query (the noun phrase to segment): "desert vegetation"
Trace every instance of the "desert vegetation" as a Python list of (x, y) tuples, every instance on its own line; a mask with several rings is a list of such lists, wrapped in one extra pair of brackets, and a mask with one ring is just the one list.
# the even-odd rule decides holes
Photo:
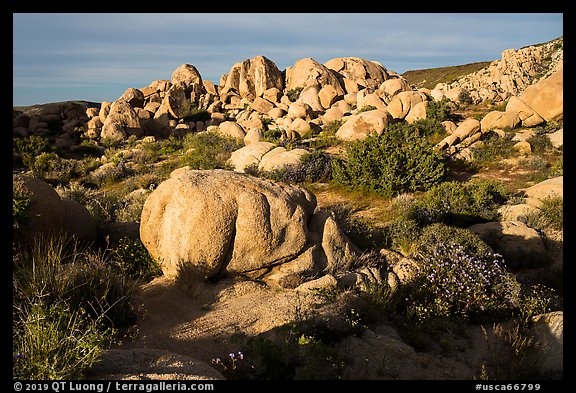
[[(13, 375), (20, 379), (84, 379), (106, 350), (134, 338), (141, 317), (135, 294), (165, 274), (163, 258), (154, 258), (140, 226), (147, 199), (179, 169), (244, 173), (231, 179), (252, 179), (242, 190), (267, 186), (272, 190), (304, 190), (315, 197), (308, 221), (333, 219), (344, 238), (353, 244), (345, 265), (301, 279), (296, 274), (273, 291), (304, 291), (315, 298), (315, 305), (295, 303), (291, 320), (260, 334), (237, 333), (234, 350), (203, 355), (226, 379), (280, 380), (285, 379), (358, 379), (358, 366), (347, 350), (369, 333), (392, 330), (397, 333), (396, 349), (405, 344), (414, 352), (413, 359), (449, 358), (459, 351), (457, 341), (471, 331), (482, 329), (486, 352), (461, 375), (479, 379), (554, 379), (558, 374), (542, 368), (542, 351), (533, 334), (534, 317), (563, 309), (562, 268), (549, 268), (556, 261), (551, 252), (534, 261), (501, 252), (484, 233), (484, 225), (512, 221), (533, 230), (546, 251), (563, 242), (563, 199), (561, 195), (541, 197), (539, 207), (527, 206), (525, 189), (563, 175), (563, 149), (551, 142), (549, 135), (563, 128), (562, 117), (521, 129), (531, 151), (517, 149), (519, 131), (513, 128), (485, 130), (467, 160), (438, 145), (450, 135), (446, 122), (461, 122), (473, 113), (484, 115), (495, 108), (492, 103), (478, 104), (463, 93), (458, 100), (428, 100), (425, 117), (409, 122), (398, 118), (388, 119), (385, 128), (351, 141), (338, 136), (346, 120), (317, 121), (299, 135), (262, 114), (249, 120), (257, 123), (265, 152), (300, 153), (296, 161), (266, 169), (259, 160), (239, 168), (230, 157), (250, 143), (215, 126), (208, 129), (176, 128), (176, 133), (93, 139), (78, 125), (74, 148), (55, 143), (59, 124), (51, 124), (47, 132), (27, 135), (13, 134)], [(26, 226), (34, 217), (36, 200), (27, 179), (34, 178), (52, 186), (60, 200), (81, 205), (95, 224), (96, 234), (89, 242), (59, 231), (29, 239)], [(221, 271), (214, 275), (195, 274), (193, 283), (183, 273), (176, 280), (190, 287), (215, 288), (221, 280), (245, 280), (260, 288), (267, 277), (254, 267), (247, 272)], [(209, 122), (211, 114), (188, 101), (181, 109), (178, 124)], [(401, 360), (385, 363), (370, 375), (385, 379), (402, 377)], [(381, 110), (371, 104), (352, 109), (353, 116), (378, 114)], [(285, 95), (293, 103), (309, 92), (302, 87), (287, 89)], [(239, 205), (238, 199), (229, 204), (224, 187), (213, 194), (224, 206)], [(305, 287), (311, 282), (330, 276), (337, 284)], [(221, 124), (241, 115), (226, 110)], [(217, 301), (203, 303), (200, 311), (208, 313)], [(522, 207), (521, 213), (510, 219), (507, 212)], [(315, 239), (322, 247), (331, 242)], [(201, 217), (210, 222), (218, 217)]]

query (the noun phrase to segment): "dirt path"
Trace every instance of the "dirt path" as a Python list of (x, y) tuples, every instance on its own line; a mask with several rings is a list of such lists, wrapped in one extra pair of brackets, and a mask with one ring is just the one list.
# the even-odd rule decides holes
[(139, 306), (136, 338), (130, 342), (125, 342), (121, 347), (125, 349), (144, 348), (169, 350), (174, 353), (191, 357), (209, 363), (214, 358), (238, 351), (249, 337), (254, 336), (291, 322), (319, 302), (316, 296), (290, 290), (278, 290), (270, 288), (253, 281), (237, 281), (224, 280), (214, 284), (202, 283), (188, 291), (183, 286), (166, 277), (160, 277), (142, 286), (135, 299)]

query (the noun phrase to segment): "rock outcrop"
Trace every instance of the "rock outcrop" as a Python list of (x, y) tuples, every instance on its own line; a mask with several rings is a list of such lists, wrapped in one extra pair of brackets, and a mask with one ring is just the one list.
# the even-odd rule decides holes
[(29, 212), (25, 221), (21, 223), (15, 231), (15, 237), (23, 241), (31, 242), (40, 236), (46, 237), (63, 235), (69, 238), (74, 238), (78, 241), (87, 244), (95, 243), (97, 239), (97, 229), (96, 222), (84, 206), (75, 201), (61, 198), (54, 188), (44, 181), (36, 178), (22, 175), (12, 175), (16, 181), (21, 181), (24, 189), (31, 193), (31, 203)]
[(456, 93), (451, 98), (457, 98), (458, 92), (463, 90), (468, 91), (473, 102), (480, 102), (487, 99), (496, 102), (505, 100), (512, 96), (517, 96), (537, 81), (546, 78), (551, 75), (558, 64), (562, 64), (563, 58), (563, 38), (561, 37), (544, 44), (528, 46), (517, 50), (509, 49), (502, 52), (501, 59), (493, 61), (489, 66), (476, 72), (464, 76), (449, 84), (440, 84), (435, 87), (435, 95), (439, 93), (448, 96), (453, 89)]
[[(312, 247), (309, 223), (314, 214), (316, 203), (314, 195), (300, 187), (280, 185), (270, 181), (224, 170), (201, 171), (185, 167), (176, 170), (149, 195), (142, 210), (140, 230), (141, 240), (152, 256), (162, 262), (164, 274), (171, 276), (191, 272), (209, 277), (219, 274), (254, 274), (261, 275), (271, 268), (296, 259), (308, 248)], [(351, 261), (339, 260), (338, 255), (357, 255), (352, 252), (339, 253), (334, 249), (327, 250), (322, 247), (334, 244), (322, 237), (316, 246), (324, 250), (325, 255), (332, 255), (329, 267), (333, 269), (342, 267)], [(319, 266), (312, 260), (313, 267), (306, 266), (306, 274), (321, 274), (327, 266)], [(290, 270), (287, 274), (295, 275), (295, 270)]]

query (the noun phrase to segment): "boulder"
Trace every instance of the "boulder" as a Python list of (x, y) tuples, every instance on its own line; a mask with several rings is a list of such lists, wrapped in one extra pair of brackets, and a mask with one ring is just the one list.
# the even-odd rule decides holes
[(102, 137), (108, 133), (108, 129), (114, 125), (119, 126), (128, 135), (142, 136), (144, 132), (141, 125), (139, 116), (129, 103), (123, 100), (116, 100), (110, 107), (110, 111), (103, 124), (102, 129)]
[(94, 244), (97, 240), (97, 225), (95, 220), (85, 206), (74, 200), (64, 198), (62, 201), (64, 208), (63, 231), (73, 236), (78, 241), (85, 244)]
[(554, 379), (561, 378), (563, 371), (563, 365), (564, 361), (563, 352), (563, 311), (549, 312), (551, 313), (540, 314), (532, 317), (532, 326), (529, 331), (534, 338), (538, 349), (541, 353), (543, 358), (542, 370), (544, 374)]
[(272, 61), (263, 56), (258, 56), (247, 60), (240, 63), (236, 63), (231, 67), (221, 91), (220, 96), (222, 97), (231, 91), (237, 92), (241, 97), (245, 97), (253, 100), (257, 97), (262, 97), (265, 91), (271, 88), (276, 88), (282, 92), (284, 88), (284, 80), (282, 73)]
[(203, 85), (202, 77), (196, 67), (192, 65), (188, 64), (182, 64), (172, 73), (170, 83), (174, 85), (182, 83), (184, 86), (188, 86), (192, 84), (196, 84)]
[(405, 91), (397, 94), (390, 102), (385, 109), (396, 119), (404, 119), (411, 109), (415, 105), (425, 100), (422, 96), (422, 94), (414, 91)]
[(524, 127), (531, 127), (535, 126), (544, 122), (544, 119), (529, 106), (524, 102), (515, 96), (511, 96), (506, 106), (505, 112), (512, 113), (516, 113), (520, 119)]
[(525, 89), (518, 97), (539, 115), (547, 121), (557, 120), (563, 116), (563, 69), (561, 66), (557, 71), (547, 78), (541, 80)]
[(537, 207), (540, 207), (543, 200), (547, 198), (554, 197), (563, 197), (563, 176), (559, 176), (559, 177), (548, 179), (534, 185), (524, 190), (524, 192), (527, 198), (527, 203), (531, 204)]
[(154, 118), (157, 119), (179, 119), (189, 114), (191, 103), (187, 95), (186, 87), (180, 84), (176, 85), (172, 85), (165, 95), (160, 106), (155, 113)]
[(324, 64), (326, 67), (334, 71), (341, 76), (353, 81), (359, 85), (374, 90), (390, 77), (386, 69), (380, 64), (376, 62), (356, 57), (343, 57), (341, 58), (335, 58), (328, 61)]
[(101, 106), (99, 112), (99, 117), (101, 122), (104, 123), (110, 111), (110, 110), (112, 103), (113, 102), (103, 101), (101, 104)]
[(324, 124), (328, 124), (331, 122), (342, 119), (344, 115), (344, 113), (339, 107), (335, 106), (326, 111), (322, 116), (322, 118), (324, 122)]
[(322, 87), (318, 93), (318, 96), (323, 109), (328, 110), (332, 105), (332, 104), (342, 97), (338, 95), (338, 93), (335, 88), (331, 85), (327, 85)]
[(260, 161), (258, 168), (261, 171), (270, 171), (283, 168), (289, 166), (301, 166), (301, 158), (305, 155), (310, 153), (306, 149), (296, 148), (297, 149), (287, 150), (286, 148), (279, 146), (267, 152)]
[(301, 92), (297, 101), (302, 102), (310, 106), (311, 110), (315, 112), (323, 112), (324, 108), (320, 102), (319, 93), (321, 89), (320, 84), (312, 84), (303, 88)]
[(307, 86), (314, 84), (318, 84), (321, 88), (327, 85), (330, 85), (334, 88), (338, 95), (344, 95), (345, 93), (336, 75), (332, 70), (311, 58), (304, 58), (297, 61), (292, 68), (286, 70), (286, 91), (292, 90), (298, 88), (304, 88)]
[(275, 147), (273, 143), (261, 141), (257, 142), (253, 142), (233, 152), (227, 162), (238, 172), (244, 172), (247, 166), (254, 165), (257, 167), (264, 155)]
[(374, 93), (368, 93), (368, 89), (362, 89), (357, 94), (357, 108), (361, 109), (366, 107), (371, 106), (377, 109), (381, 109), (383, 110), (387, 108), (386, 104), (383, 101), (378, 94)]
[(425, 101), (418, 103), (412, 107), (408, 113), (405, 118), (406, 121), (411, 124), (416, 121), (422, 119), (426, 119), (427, 117), (427, 111), (429, 103), (428, 101)]
[(223, 135), (232, 137), (234, 138), (243, 140), (246, 135), (246, 133), (244, 129), (241, 125), (236, 122), (230, 121), (225, 121), (220, 123), (218, 127), (218, 132)]
[(524, 217), (531, 214), (536, 214), (540, 212), (540, 209), (532, 205), (524, 203), (513, 205), (502, 205), (498, 210), (498, 212), (501, 216), (503, 221), (520, 221)]
[(119, 99), (125, 101), (129, 103), (131, 107), (136, 108), (136, 107), (141, 108), (144, 106), (144, 94), (139, 89), (133, 88), (128, 88), (122, 95)]
[(153, 257), (162, 261), (164, 275), (173, 276), (184, 271), (192, 271), (208, 277), (221, 273), (246, 273), (273, 266), (292, 259), (303, 251), (307, 242), (307, 224), (314, 211), (316, 204), (315, 196), (303, 188), (278, 184), (267, 180), (225, 170), (191, 170), (188, 166), (176, 170), (149, 195), (144, 204), (141, 217), (140, 232), (141, 240)]
[(491, 111), (484, 116), (480, 122), (481, 124), (481, 130), (483, 134), (491, 130), (496, 129), (514, 129), (520, 124), (521, 120), (516, 112), (511, 112)]
[(97, 235), (96, 222), (85, 207), (79, 203), (68, 199), (63, 200), (53, 187), (44, 181), (36, 178), (20, 175), (14, 175), (13, 178), (22, 182), (23, 188), (32, 194), (28, 219), (21, 223), (15, 231), (16, 238), (29, 242), (40, 236), (64, 235), (68, 238), (74, 238), (78, 241), (90, 244), (96, 241)]
[(252, 110), (254, 110), (262, 114), (266, 114), (271, 110), (274, 108), (274, 104), (266, 99), (265, 99), (261, 97), (256, 97), (250, 106)]
[(536, 267), (540, 267), (548, 263), (549, 260), (544, 240), (536, 230), (519, 221), (503, 221), (499, 222), (491, 222), (472, 225), (468, 229), (475, 233), (495, 251), (503, 256), (507, 264), (511, 268)]
[(121, 124), (112, 122), (100, 131), (100, 138), (103, 140), (118, 141), (122, 141), (129, 137), (125, 130)]
[(64, 221), (65, 208), (59, 195), (49, 184), (42, 180), (32, 177), (20, 175), (13, 175), (13, 179), (22, 183), (23, 188), (32, 194), (30, 208), (27, 219), (19, 225), (17, 232), (23, 239), (31, 241), (38, 235), (47, 236), (61, 233)]
[(310, 123), (305, 120), (301, 118), (297, 118), (292, 121), (292, 122), (288, 128), (289, 128), (289, 130), (297, 132), (301, 137), (304, 137), (311, 133), (312, 129)]
[(251, 128), (246, 134), (243, 140), (244, 144), (244, 145), (248, 145), (254, 143), (262, 141), (264, 137), (263, 131), (259, 128)]
[(467, 118), (457, 126), (457, 127), (450, 136), (455, 137), (462, 141), (466, 138), (480, 131), (481, 129), (481, 122), (473, 118)]
[(553, 147), (557, 149), (563, 146), (563, 128), (560, 129), (552, 133), (547, 135), (547, 136), (551, 143)]
[(402, 78), (391, 78), (386, 80), (382, 83), (378, 89), (377, 93), (383, 98), (387, 96), (392, 97), (401, 92), (406, 91), (411, 91), (412, 89), (408, 82), (405, 78), (401, 77)]
[(352, 141), (366, 138), (371, 133), (381, 134), (385, 128), (389, 123), (391, 119), (391, 115), (385, 110), (373, 110), (364, 112), (348, 117), (344, 124), (340, 127), (336, 133), (336, 137), (342, 140), (348, 141)]
[(313, 111), (309, 104), (302, 102), (295, 102), (290, 105), (288, 111), (287, 115), (290, 119), (294, 119), (298, 118), (307, 119), (311, 120), (314, 116)]

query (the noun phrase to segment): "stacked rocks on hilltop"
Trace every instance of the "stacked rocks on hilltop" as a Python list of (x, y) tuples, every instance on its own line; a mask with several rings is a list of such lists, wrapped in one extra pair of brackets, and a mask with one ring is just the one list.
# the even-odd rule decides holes
[(558, 67), (562, 67), (563, 57), (563, 36), (543, 44), (524, 47), (517, 50), (509, 49), (503, 51), (500, 60), (495, 60), (488, 66), (478, 71), (464, 76), (451, 83), (439, 83), (431, 92), (435, 99), (440, 99), (444, 96), (456, 101), (463, 90), (470, 93), (470, 98), (476, 103), (486, 100), (491, 100), (495, 102), (503, 101), (520, 94), (527, 88), (539, 80), (549, 77), (556, 71)]

